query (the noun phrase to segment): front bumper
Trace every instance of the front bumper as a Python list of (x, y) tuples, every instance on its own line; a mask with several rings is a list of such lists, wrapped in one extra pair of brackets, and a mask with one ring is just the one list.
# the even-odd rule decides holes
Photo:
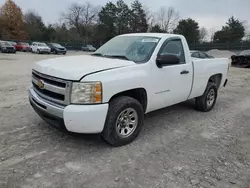
[(22, 51), (27, 52), (28, 52), (32, 49), (29, 47), (24, 47), (23, 46)]
[(36, 113), (49, 124), (55, 127), (66, 130), (71, 132), (80, 133), (99, 133), (103, 130), (105, 122), (108, 109), (108, 104), (92, 105), (76, 105), (60, 106), (45, 100), (36, 93), (32, 87), (29, 90), (29, 99), (32, 106)]
[(14, 49), (2, 49), (2, 52), (9, 53), (15, 53), (17, 51)]
[(41, 52), (39, 53), (50, 53), (52, 51), (48, 49), (37, 49)]
[(60, 53), (66, 53), (68, 51), (65, 50), (55, 49), (55, 52)]

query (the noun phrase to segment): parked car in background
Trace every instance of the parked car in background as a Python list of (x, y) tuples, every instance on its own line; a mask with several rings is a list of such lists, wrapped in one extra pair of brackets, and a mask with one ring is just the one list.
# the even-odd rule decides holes
[(190, 53), (191, 53), (191, 57), (202, 59), (206, 59), (215, 58), (212, 56), (207, 54), (207, 53), (199, 51), (195, 51), (191, 50)]
[(243, 50), (245, 51), (241, 51), (238, 55), (235, 55), (231, 56), (232, 64), (232, 66), (236, 67), (245, 68), (250, 68), (250, 50)]
[(34, 53), (42, 54), (45, 53), (50, 54), (51, 52), (50, 46), (49, 48), (45, 43), (37, 42), (33, 42), (31, 46), (31, 52)]
[(96, 48), (91, 45), (85, 45), (87, 46), (82, 46), (81, 48), (83, 51), (92, 52), (96, 51)]
[(60, 45), (61, 44), (53, 43), (49, 43), (47, 44), (51, 49), (51, 53), (60, 54), (60, 53), (64, 55), (68, 52), (67, 51), (66, 48)]
[(16, 48), (17, 43), (13, 41), (8, 41)]
[(0, 51), (3, 53), (16, 53), (16, 49), (10, 42), (6, 41), (0, 41)]
[(29, 44), (24, 42), (18, 42), (16, 46), (16, 50), (19, 51), (29, 52), (31, 49)]

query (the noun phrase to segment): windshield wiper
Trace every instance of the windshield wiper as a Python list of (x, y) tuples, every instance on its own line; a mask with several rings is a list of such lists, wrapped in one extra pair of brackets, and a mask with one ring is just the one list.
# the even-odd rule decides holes
[(118, 58), (118, 59), (129, 60), (126, 56), (122, 55), (105, 55), (105, 57)]
[(94, 53), (90, 55), (96, 56), (100, 56), (103, 57), (104, 55), (100, 53)]
[(114, 58), (126, 60), (129, 60), (126, 56), (122, 55), (106, 55), (99, 53), (94, 53), (90, 55), (97, 56), (110, 58)]

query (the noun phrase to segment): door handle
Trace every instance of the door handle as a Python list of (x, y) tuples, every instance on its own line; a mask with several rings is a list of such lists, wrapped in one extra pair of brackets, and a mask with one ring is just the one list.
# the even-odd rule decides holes
[(188, 74), (190, 72), (188, 70), (184, 70), (179, 74)]

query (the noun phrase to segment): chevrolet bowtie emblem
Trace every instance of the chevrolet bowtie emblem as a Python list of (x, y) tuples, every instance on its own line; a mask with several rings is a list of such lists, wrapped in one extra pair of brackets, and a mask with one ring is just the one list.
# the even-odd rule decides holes
[(44, 84), (42, 80), (38, 80), (37, 85), (40, 89), (44, 89)]

